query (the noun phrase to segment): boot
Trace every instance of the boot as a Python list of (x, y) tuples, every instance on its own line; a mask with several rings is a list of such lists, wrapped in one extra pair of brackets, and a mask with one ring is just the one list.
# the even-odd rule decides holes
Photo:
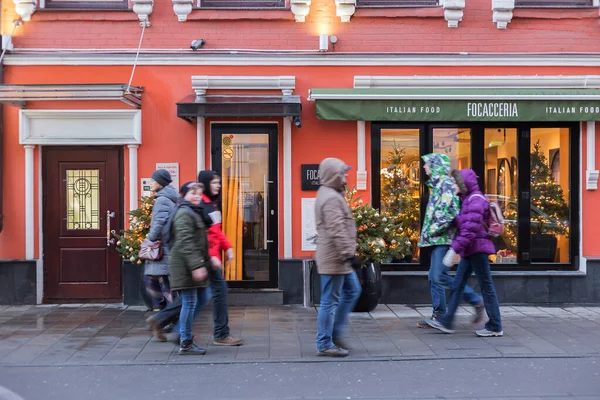
[(182, 355), (204, 355), (206, 352), (206, 350), (198, 346), (193, 343), (193, 337), (192, 339), (186, 340), (181, 340), (180, 343), (179, 354)]

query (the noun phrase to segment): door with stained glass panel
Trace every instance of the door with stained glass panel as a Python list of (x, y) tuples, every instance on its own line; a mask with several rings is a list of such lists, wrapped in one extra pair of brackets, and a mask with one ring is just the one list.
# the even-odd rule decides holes
[(45, 301), (52, 301), (96, 299), (109, 300), (117, 300), (121, 298), (121, 261), (109, 232), (121, 230), (121, 193), (120, 148), (43, 148), (44, 251), (45, 285)]

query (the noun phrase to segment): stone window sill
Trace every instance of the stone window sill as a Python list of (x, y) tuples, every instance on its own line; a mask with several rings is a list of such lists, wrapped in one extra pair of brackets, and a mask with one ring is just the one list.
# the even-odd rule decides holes
[(38, 9), (32, 16), (33, 21), (105, 21), (138, 21), (138, 16), (130, 10), (96, 10), (64, 10)]
[(519, 18), (528, 19), (599, 19), (599, 13), (598, 8), (583, 8), (579, 9), (567, 8), (558, 8), (554, 9), (542, 8), (515, 8), (513, 11), (513, 19)]
[(421, 7), (417, 8), (357, 8), (352, 18), (370, 17), (368, 18), (444, 18), (444, 11), (442, 7)]
[(187, 18), (188, 21), (193, 20), (245, 20), (294, 20), (294, 14), (288, 9), (279, 9), (275, 10), (265, 9), (208, 9), (194, 8), (192, 13)]

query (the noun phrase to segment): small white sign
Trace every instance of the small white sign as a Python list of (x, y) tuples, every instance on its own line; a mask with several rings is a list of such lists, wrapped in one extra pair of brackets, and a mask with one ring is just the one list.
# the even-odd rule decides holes
[(317, 231), (316, 227), (315, 208), (316, 198), (301, 198), (302, 232), (302, 251), (316, 251), (316, 239)]
[(156, 163), (156, 170), (163, 169), (167, 170), (170, 173), (172, 181), (171, 186), (173, 186), (178, 192), (179, 190), (179, 163)]
[(358, 190), (366, 190), (367, 188), (367, 172), (365, 171), (357, 171), (357, 175), (356, 188)]
[(141, 186), (141, 196), (144, 197), (149, 197), (152, 195), (152, 191), (151, 187), (152, 183), (152, 178), (141, 178), (140, 182)]

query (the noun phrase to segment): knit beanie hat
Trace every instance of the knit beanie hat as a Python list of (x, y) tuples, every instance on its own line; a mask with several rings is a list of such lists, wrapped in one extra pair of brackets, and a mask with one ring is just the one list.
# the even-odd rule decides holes
[(152, 175), (151, 178), (162, 186), (165, 187), (169, 185), (172, 181), (170, 173), (167, 170), (163, 169), (158, 169), (160, 170), (156, 170)]

